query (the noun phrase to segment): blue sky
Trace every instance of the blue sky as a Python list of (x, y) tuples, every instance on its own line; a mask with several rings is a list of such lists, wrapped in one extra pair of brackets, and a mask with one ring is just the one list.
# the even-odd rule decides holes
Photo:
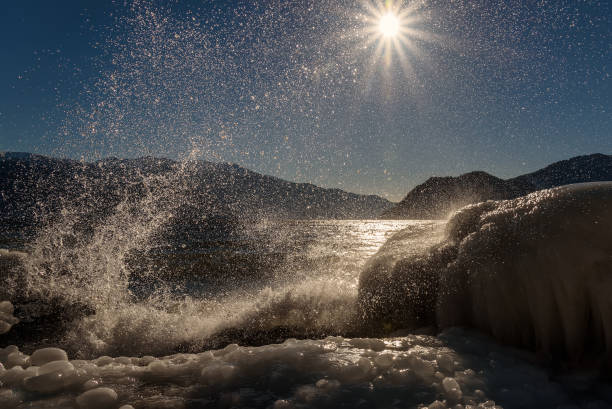
[[(607, 1), (432, 1), (379, 3), (375, 1), (188, 1), (164, 2), (34, 1), (23, 4), (3, 2), (0, 18), (2, 61), (0, 65), (0, 150), (23, 151), (78, 158), (151, 155), (183, 158), (194, 152), (204, 159), (234, 162), (266, 174), (359, 192), (380, 194), (396, 200), (430, 175), (455, 175), (479, 168), (502, 177), (514, 176), (572, 156), (596, 152), (612, 153), (611, 73), (612, 7)], [(394, 45), (378, 33), (378, 17), (391, 10), (400, 16), (403, 40)]]

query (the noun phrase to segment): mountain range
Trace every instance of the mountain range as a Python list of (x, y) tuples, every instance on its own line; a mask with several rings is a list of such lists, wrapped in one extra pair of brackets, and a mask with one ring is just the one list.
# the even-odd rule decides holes
[(578, 156), (570, 159), (557, 162), (537, 171), (506, 180), (494, 176), (482, 171), (477, 171), (464, 174), (457, 177), (432, 177), (410, 191), (399, 203), (383, 212), (380, 217), (386, 219), (444, 219), (452, 212), (466, 205), (489, 200), (499, 200), (515, 198), (539, 190), (569, 184), (612, 180), (612, 156), (597, 153), (592, 155)]
[(179, 162), (168, 159), (148, 157), (133, 159), (110, 158), (90, 163), (17, 152), (0, 153), (0, 221), (1, 225), (22, 226), (33, 225), (61, 211), (89, 212), (93, 218), (99, 219), (112, 212), (121, 201), (136, 203), (152, 196), (157, 206), (164, 202), (174, 204), (176, 216), (186, 223), (215, 219), (260, 217), (309, 219), (313, 218), (354, 219), (375, 218), (393, 204), (380, 196), (355, 194), (336, 189), (321, 188), (309, 183), (294, 183), (270, 176), (260, 174), (234, 164), (201, 161)]
[(321, 188), (309, 183), (296, 183), (261, 174), (233, 164), (202, 161), (179, 162), (162, 158), (145, 157), (133, 159), (109, 158), (94, 162), (86, 162), (48, 157), (29, 153), (7, 152), (0, 154), (0, 228), (21, 228), (35, 225), (62, 212), (77, 211), (90, 219), (102, 220), (121, 203), (132, 203), (135, 208), (148, 197), (153, 197), (157, 205), (172, 202), (176, 219), (183, 224), (206, 224), (217, 219), (223, 225), (239, 219), (243, 221), (262, 217), (294, 219), (326, 218), (331, 219), (444, 219), (453, 211), (468, 204), (489, 200), (511, 199), (538, 190), (573, 183), (612, 180), (612, 156), (601, 154), (581, 156), (558, 162), (531, 173), (505, 180), (481, 171), (475, 171), (455, 177), (432, 177), (409, 192), (403, 200), (395, 204), (375, 195), (360, 195), (336, 189)]

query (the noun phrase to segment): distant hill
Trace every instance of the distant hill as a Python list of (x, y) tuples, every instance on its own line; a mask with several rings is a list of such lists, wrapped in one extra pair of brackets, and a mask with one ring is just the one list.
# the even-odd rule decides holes
[(167, 159), (147, 157), (135, 159), (121, 159), (111, 158), (92, 163), (53, 158), (33, 154), (8, 152), (0, 154), (0, 223), (7, 225), (31, 225), (63, 209), (91, 212), (91, 217), (98, 219), (112, 211), (122, 201), (138, 201), (152, 192), (158, 201), (180, 201), (177, 217), (186, 223), (196, 220), (220, 218), (245, 219), (262, 216), (274, 218), (321, 218), (352, 219), (375, 218), (393, 203), (375, 195), (360, 195), (336, 189), (324, 189), (308, 183), (295, 183), (257, 173), (233, 164), (198, 161), (182, 163)]
[(612, 180), (612, 155), (606, 155), (598, 153), (589, 155), (575, 157), (570, 159), (557, 162), (535, 172), (519, 176), (509, 180), (512, 181), (532, 184), (537, 189), (545, 189), (558, 186), (575, 183), (602, 181), (608, 181)]
[(497, 200), (510, 199), (543, 189), (574, 183), (601, 181), (612, 181), (612, 156), (597, 153), (592, 155), (580, 156), (554, 163), (535, 172), (505, 180), (501, 179), (482, 171), (471, 172), (457, 177), (433, 177), (411, 190), (401, 202), (382, 213), (380, 218), (397, 219), (440, 219), (445, 218), (453, 211), (468, 204), (489, 200)]
[(507, 181), (481, 171), (475, 171), (456, 177), (431, 177), (425, 182), (412, 189), (402, 201), (382, 214), (381, 218), (435, 219), (444, 218), (452, 211), (471, 203), (475, 203), (491, 199), (495, 200), (508, 199), (526, 194), (533, 190), (533, 185), (528, 183)]

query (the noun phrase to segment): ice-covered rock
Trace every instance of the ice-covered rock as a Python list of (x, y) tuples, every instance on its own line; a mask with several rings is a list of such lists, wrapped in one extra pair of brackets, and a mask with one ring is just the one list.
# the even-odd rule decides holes
[(64, 360), (55, 361), (49, 362), (38, 368), (38, 375), (24, 379), (24, 387), (27, 391), (47, 394), (57, 392), (70, 385), (76, 372), (74, 366), (69, 362)]
[[(609, 295), (612, 291), (612, 182), (566, 186), (537, 192), (514, 200), (481, 203), (464, 208), (455, 214), (447, 224), (445, 235), (425, 251), (415, 252), (413, 248), (405, 248), (403, 258), (397, 244), (402, 242), (401, 232), (379, 251), (360, 277), (360, 305), (364, 318), (372, 323), (373, 331), (383, 332), (397, 327), (412, 328), (434, 324), (441, 328), (456, 326), (470, 326), (485, 331), (502, 342), (539, 351), (545, 356), (568, 359), (574, 362), (596, 358), (607, 359), (608, 366), (612, 367), (612, 301)], [(440, 362), (443, 370), (450, 372), (450, 363)]]
[(104, 387), (88, 390), (77, 397), (76, 401), (80, 409), (115, 409), (118, 397), (117, 393), (112, 389)]
[(43, 348), (37, 350), (31, 355), (30, 360), (31, 364), (35, 366), (41, 366), (53, 361), (67, 361), (68, 357), (65, 351), (59, 348)]
[(20, 320), (13, 316), (14, 312), (14, 307), (10, 301), (0, 301), (0, 334), (3, 334), (9, 332), (13, 325), (17, 324)]
[[(13, 408), (19, 405), (35, 408), (70, 407), (93, 409), (116, 409), (128, 405), (138, 408), (231, 407), (275, 408), (364, 407), (417, 407), (421, 406), (453, 408), (482, 407), (499, 405), (510, 408), (554, 408), (576, 402), (583, 408), (607, 398), (609, 387), (595, 382), (589, 386), (572, 378), (570, 385), (581, 383), (581, 396), (589, 396), (587, 400), (575, 401), (565, 392), (568, 388), (550, 377), (545, 369), (527, 363), (517, 351), (499, 346), (484, 336), (453, 328), (444, 332), (437, 337), (418, 335), (382, 339), (358, 340), (357, 345), (384, 345), (382, 350), (355, 347), (355, 340), (336, 337), (319, 340), (289, 340), (283, 343), (254, 347), (233, 345), (224, 349), (193, 354), (179, 354), (151, 359), (118, 357), (104, 360), (105, 366), (98, 366), (99, 360), (52, 361), (40, 366), (16, 367), (0, 372), (0, 407)], [(450, 375), (450, 361), (453, 365), (454, 375)]]
[(442, 385), (446, 396), (449, 401), (456, 402), (460, 400), (462, 396), (461, 388), (456, 380), (450, 377), (443, 378)]
[(203, 368), (201, 372), (201, 382), (205, 384), (213, 385), (218, 384), (225, 384), (231, 382), (232, 378), (236, 375), (236, 368), (230, 364), (221, 363), (217, 364), (214, 364)]
[(0, 408), (9, 409), (15, 408), (23, 401), (21, 396), (18, 393), (11, 389), (0, 389)]
[(16, 352), (12, 352), (7, 356), (6, 360), (6, 364), (7, 368), (11, 368), (17, 366), (23, 367), (27, 367), (29, 364), (29, 356), (19, 351), (14, 351)]
[(21, 386), (23, 381), (27, 378), (37, 376), (39, 367), (29, 367), (25, 369), (20, 366), (16, 366), (1, 373), (0, 374), (0, 382), (5, 386), (12, 387), (16, 387)]

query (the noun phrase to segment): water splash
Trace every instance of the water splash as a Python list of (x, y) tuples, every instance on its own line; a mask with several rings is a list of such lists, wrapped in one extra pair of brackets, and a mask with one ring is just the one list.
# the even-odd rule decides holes
[[(127, 302), (131, 297), (128, 258), (136, 252), (146, 252), (154, 236), (175, 217), (177, 209), (186, 203), (187, 177), (192, 161), (186, 161), (158, 173), (146, 173), (135, 167), (117, 187), (101, 186), (85, 172), (73, 176), (80, 179), (78, 197), (73, 197), (74, 191), (69, 192), (65, 197), (58, 198), (60, 211), (48, 210), (47, 224), (40, 228), (35, 238), (26, 248), (29, 257), (22, 258), (24, 276), (19, 276), (24, 294), (44, 300), (61, 299), (67, 302), (88, 305), (95, 309), (114, 303)], [(108, 190), (108, 195), (119, 195), (118, 200), (111, 198), (105, 203), (88, 203), (99, 198), (99, 192), (92, 191), (100, 188)], [(104, 173), (114, 166), (112, 161), (97, 163)]]

